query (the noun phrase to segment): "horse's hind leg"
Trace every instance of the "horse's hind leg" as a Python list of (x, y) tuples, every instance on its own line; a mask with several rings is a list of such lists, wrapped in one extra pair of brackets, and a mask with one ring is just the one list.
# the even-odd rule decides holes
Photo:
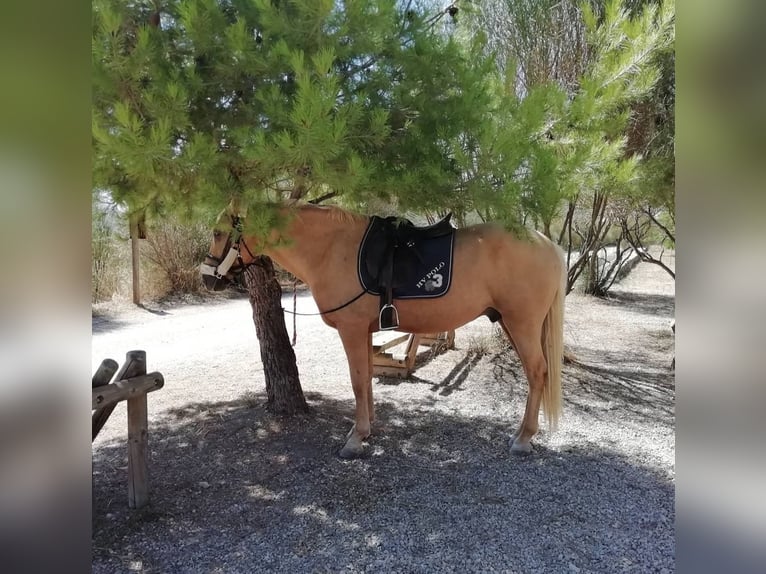
[(503, 325), (521, 360), (528, 382), (529, 389), (524, 416), (522, 422), (511, 441), (511, 452), (515, 454), (525, 454), (532, 451), (531, 440), (537, 432), (539, 427), (538, 417), (547, 374), (547, 365), (541, 343), (542, 325), (514, 325), (511, 329), (504, 320)]
[(368, 403), (368, 411), (370, 426), (375, 420), (375, 416), (373, 400), (372, 382), (373, 368), (372, 333), (368, 333), (368, 389), (367, 393)]
[(355, 423), (348, 435), (346, 443), (339, 454), (342, 458), (354, 458), (360, 456), (363, 452), (362, 442), (369, 436), (372, 413), (371, 408), (371, 357), (370, 336), (365, 325), (363, 330), (359, 328), (338, 328), (339, 334), (345, 350), (349, 366), (349, 370), (356, 403), (355, 414)]

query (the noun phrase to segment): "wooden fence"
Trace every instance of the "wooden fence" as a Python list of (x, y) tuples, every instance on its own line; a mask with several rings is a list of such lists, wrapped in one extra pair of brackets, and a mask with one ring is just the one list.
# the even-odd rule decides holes
[(111, 359), (104, 359), (92, 378), (92, 441), (94, 440), (119, 402), (123, 400), (127, 401), (128, 451), (128, 503), (130, 508), (139, 508), (148, 503), (149, 496), (148, 473), (148, 410), (147, 393), (164, 387), (164, 377), (158, 372), (146, 373), (146, 351), (136, 350), (127, 353), (125, 362), (119, 371), (117, 362)]

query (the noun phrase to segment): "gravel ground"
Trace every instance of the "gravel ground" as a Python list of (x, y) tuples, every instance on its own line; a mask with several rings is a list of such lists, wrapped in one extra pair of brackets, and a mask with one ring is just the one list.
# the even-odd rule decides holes
[[(291, 418), (273, 416), (264, 410), (263, 375), (248, 300), (240, 299), (142, 309), (112, 305), (93, 316), (93, 369), (107, 356), (122, 361), (127, 350), (146, 349), (149, 368), (165, 375), (165, 388), (149, 395), (151, 503), (137, 512), (127, 508), (125, 403), (119, 405), (93, 446), (93, 573), (148, 572), (159, 573), (250, 572), (674, 572), (674, 372), (669, 368), (673, 355), (674, 284), (660, 268), (642, 262), (603, 300), (572, 294), (567, 298), (566, 343), (578, 360), (564, 367), (564, 411), (559, 430), (552, 436), (543, 426), (531, 457), (511, 457), (507, 443), (523, 412), (527, 386), (517, 357), (500, 343), (493, 327), (482, 317), (457, 331), (456, 348), (437, 356), (424, 355), (414, 375), (406, 380), (375, 378), (374, 389), (378, 420), (363, 460), (345, 461), (336, 456), (352, 423), (353, 399), (340, 338), (316, 317), (299, 317), (296, 353), (304, 391), (313, 411), (310, 415)], [(298, 311), (316, 309), (309, 295), (298, 296)]]

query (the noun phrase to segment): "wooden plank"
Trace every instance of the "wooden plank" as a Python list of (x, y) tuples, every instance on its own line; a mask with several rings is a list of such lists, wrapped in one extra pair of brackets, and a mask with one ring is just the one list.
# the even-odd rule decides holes
[(128, 428), (128, 500), (130, 508), (141, 508), (147, 504), (149, 498), (148, 475), (148, 405), (146, 392), (127, 400)]
[(405, 378), (411, 374), (417, 352), (418, 343), (420, 336), (413, 334), (406, 334), (392, 340), (390, 347), (397, 345), (407, 340), (408, 342), (406, 353), (403, 357), (399, 355), (395, 356), (391, 353), (385, 352), (378, 352), (373, 355), (373, 375), (392, 376)]
[(98, 387), (92, 390), (92, 408), (96, 409), (105, 407), (115, 404), (120, 401), (134, 398), (140, 395), (160, 389), (164, 386), (164, 377), (158, 372), (154, 372), (149, 374), (135, 377), (128, 379), (116, 381), (108, 385)]
[(415, 361), (417, 356), (417, 352), (420, 342), (421, 338), (421, 334), (411, 334), (409, 342), (405, 354), (406, 367), (409, 375), (409, 373), (413, 370)]
[(420, 345), (427, 345), (433, 347), (439, 347), (439, 350), (444, 350), (454, 348), (455, 331), (453, 329), (452, 331), (422, 335)]
[(92, 388), (96, 388), (108, 384), (112, 377), (117, 371), (119, 366), (117, 362), (108, 358), (103, 360), (92, 378)]
[(385, 366), (389, 366), (401, 368), (406, 368), (406, 363), (404, 359), (395, 357), (390, 353), (381, 353), (375, 357), (375, 365)]
[(406, 378), (409, 374), (406, 364), (405, 358), (388, 353), (382, 353), (374, 357), (373, 374), (379, 376), (388, 376), (393, 377)]
[(406, 378), (410, 375), (407, 371), (406, 367), (393, 367), (381, 365), (374, 366), (374, 374), (378, 376), (382, 376), (404, 378)]
[[(126, 352), (126, 360), (122, 367), (115, 377), (117, 381), (146, 374), (146, 351), (138, 350)], [(116, 406), (116, 403), (103, 407), (95, 411), (92, 416), (92, 440), (94, 440)]]
[(403, 334), (381, 344), (373, 345), (373, 353), (380, 353), (390, 348), (398, 345), (402, 343), (407, 340), (411, 336), (408, 334)]

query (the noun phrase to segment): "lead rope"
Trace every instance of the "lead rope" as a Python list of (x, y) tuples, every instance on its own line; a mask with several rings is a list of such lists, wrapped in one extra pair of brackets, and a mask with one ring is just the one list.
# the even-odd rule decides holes
[(293, 282), (293, 331), (292, 346), (295, 347), (297, 342), (297, 330), (296, 326), (297, 318), (296, 310), (297, 306), (297, 283), (298, 281), (296, 277)]

